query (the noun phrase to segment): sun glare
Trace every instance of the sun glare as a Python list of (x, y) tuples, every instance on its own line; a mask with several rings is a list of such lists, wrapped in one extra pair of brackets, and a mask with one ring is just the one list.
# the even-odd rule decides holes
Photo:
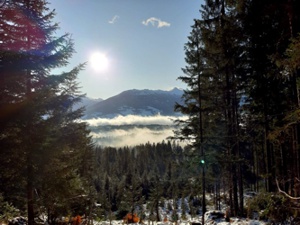
[(91, 66), (95, 71), (99, 72), (103, 72), (107, 70), (108, 68), (109, 63), (107, 58), (105, 54), (98, 52), (96, 52), (92, 54), (90, 58), (90, 62)]

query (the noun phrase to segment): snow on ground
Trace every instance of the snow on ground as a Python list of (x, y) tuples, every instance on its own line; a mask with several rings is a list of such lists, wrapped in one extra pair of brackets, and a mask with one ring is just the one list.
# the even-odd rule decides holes
[[(266, 225), (267, 223), (268, 222), (253, 219), (245, 218), (232, 217), (230, 218), (230, 222), (226, 222), (225, 219), (225, 210), (218, 210), (208, 209), (204, 216), (205, 221), (205, 225)], [(160, 210), (160, 217), (163, 218), (168, 218), (168, 220), (168, 221), (163, 222), (161, 221), (159, 222), (147, 220), (143, 220), (142, 224), (147, 225), (201, 225), (202, 223), (202, 216), (191, 217), (191, 215), (190, 214), (186, 214), (186, 220), (178, 220), (177, 222), (173, 222), (169, 221), (171, 217), (167, 212), (166, 210), (167, 206), (167, 202), (165, 202), (165, 207), (160, 207), (159, 212)], [(108, 221), (94, 222), (94, 225), (119, 225), (124, 224), (122, 220), (114, 220), (110, 222)], [(179, 207), (178, 211), (179, 219), (181, 215), (181, 209)], [(149, 217), (148, 213), (146, 217)], [(170, 200), (171, 202), (172, 204), (172, 200)]]
[[(207, 225), (266, 225), (267, 223), (263, 221), (246, 219), (244, 218), (231, 218), (231, 220), (230, 222), (226, 222), (223, 220), (218, 220), (212, 221), (214, 220), (209, 220), (204, 223)], [(168, 221), (166, 222), (147, 221), (147, 220), (142, 223), (145, 225), (191, 225), (195, 224), (200, 225), (201, 223), (201, 218), (197, 218), (199, 219), (194, 219), (190, 221), (178, 221), (177, 223)], [(99, 222), (94, 221), (94, 225), (110, 225), (110, 223), (109, 221), (105, 221)], [(119, 225), (124, 224), (122, 220), (113, 220), (111, 223), (111, 225)]]

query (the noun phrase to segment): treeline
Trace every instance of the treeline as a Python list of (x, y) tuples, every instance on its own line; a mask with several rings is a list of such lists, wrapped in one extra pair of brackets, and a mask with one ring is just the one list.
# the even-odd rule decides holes
[[(155, 215), (155, 219), (162, 220), (158, 211), (160, 206), (164, 206), (163, 200), (173, 200), (174, 202), (169, 209), (178, 209), (178, 200), (182, 198), (188, 198), (192, 209), (194, 206), (194, 215), (201, 204), (199, 201), (199, 195), (201, 188), (199, 184), (200, 165), (196, 161), (192, 162), (193, 157), (189, 155), (187, 150), (174, 143), (164, 141), (161, 143), (152, 144), (148, 143), (132, 147), (115, 148), (109, 147), (96, 147), (95, 154), (97, 173), (95, 184), (98, 195), (98, 202), (103, 206), (99, 209), (106, 218), (112, 217), (111, 212), (117, 213), (115, 218), (122, 219), (127, 212), (136, 213), (143, 218), (146, 212)], [(143, 208), (143, 204), (147, 204), (147, 209)], [(177, 211), (174, 215), (176, 217)]]
[[(201, 158), (200, 150), (186, 145), (183, 147), (169, 140), (158, 143), (147, 143), (136, 146), (119, 148), (97, 146), (95, 149), (95, 178), (94, 183), (97, 193), (95, 200), (102, 205), (94, 210), (98, 218), (105, 219), (122, 219), (128, 212), (137, 213), (139, 217), (145, 218), (146, 213), (152, 215), (153, 220), (162, 220), (158, 207), (163, 207), (172, 213), (171, 219), (179, 219), (178, 212), (184, 219), (187, 212), (193, 216), (202, 215), (202, 170), (205, 169), (206, 175), (206, 204), (215, 209), (224, 210), (221, 206), (229, 205), (230, 180), (228, 178), (228, 172), (224, 166), (228, 159), (224, 158), (216, 152), (206, 156), (204, 163), (201, 163)], [(254, 190), (256, 179), (259, 179), (253, 171), (251, 165), (244, 165), (243, 169), (244, 185), (250, 190)], [(250, 164), (253, 158), (245, 156)], [(151, 218), (147, 215), (147, 219)]]
[[(244, 215), (244, 188), (250, 188), (255, 191), (278, 192), (277, 181), (283, 191), (292, 196), (300, 196), (300, 172), (299, 127), (299, 87), (300, 65), (300, 19), (299, 14), (300, 2), (295, 0), (242, 0), (238, 1), (220, 0), (206, 0), (200, 10), (199, 19), (195, 19), (185, 47), (186, 58), (186, 65), (183, 69), (184, 75), (178, 78), (188, 86), (183, 95), (184, 104), (176, 104), (176, 110), (189, 116), (189, 120), (176, 122), (181, 128), (175, 132), (175, 139), (192, 141), (191, 147), (200, 150), (200, 158), (212, 162), (218, 170), (222, 169), (222, 176), (215, 170), (217, 176), (226, 177), (230, 208), (233, 215)], [(292, 214), (298, 209), (294, 206), (286, 205)], [(246, 179), (250, 180), (252, 184), (247, 186)]]

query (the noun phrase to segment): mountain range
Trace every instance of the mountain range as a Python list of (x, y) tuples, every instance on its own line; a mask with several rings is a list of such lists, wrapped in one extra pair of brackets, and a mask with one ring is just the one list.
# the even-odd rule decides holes
[(101, 99), (91, 99), (87, 97), (83, 99), (81, 105), (84, 105), (86, 109), (84, 119), (99, 118), (113, 118), (120, 115), (123, 116), (131, 115), (150, 116), (156, 115), (175, 116), (181, 114), (174, 112), (174, 106), (176, 102), (182, 103), (182, 98), (183, 90), (176, 88), (169, 91), (157, 90), (147, 90), (149, 89), (140, 90), (134, 89), (125, 91), (115, 96), (109, 98), (105, 100)]

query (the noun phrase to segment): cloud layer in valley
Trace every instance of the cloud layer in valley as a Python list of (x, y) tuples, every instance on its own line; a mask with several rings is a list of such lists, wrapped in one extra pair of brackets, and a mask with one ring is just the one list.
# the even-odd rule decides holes
[(95, 143), (101, 146), (123, 147), (126, 146), (135, 146), (149, 142), (152, 143), (159, 143), (171, 136), (174, 135), (173, 128), (167, 128), (160, 130), (153, 130), (149, 128), (145, 127), (141, 128), (137, 127), (133, 127), (129, 129), (114, 129), (110, 131), (102, 132), (95, 133), (97, 132), (91, 132), (92, 137), (93, 136)]
[[(173, 130), (175, 129), (173, 121), (179, 117), (163, 116), (159, 115), (153, 116), (143, 116), (129, 115), (127, 116), (120, 116), (110, 119), (105, 118), (101, 118), (85, 120), (91, 128), (91, 134), (96, 144), (103, 146), (121, 147), (128, 146), (135, 146), (140, 144), (144, 144), (148, 142), (153, 143), (157, 143), (161, 142), (169, 137), (174, 135)], [(180, 119), (184, 119), (186, 117), (180, 117)]]
[(185, 117), (165, 116), (160, 115), (150, 116), (146, 116), (130, 115), (124, 116), (120, 115), (111, 119), (109, 118), (99, 118), (84, 120), (91, 126), (106, 126), (110, 125), (110, 126), (131, 125), (151, 125), (155, 124), (164, 125), (174, 125), (174, 120), (179, 118), (182, 119), (187, 118)]

